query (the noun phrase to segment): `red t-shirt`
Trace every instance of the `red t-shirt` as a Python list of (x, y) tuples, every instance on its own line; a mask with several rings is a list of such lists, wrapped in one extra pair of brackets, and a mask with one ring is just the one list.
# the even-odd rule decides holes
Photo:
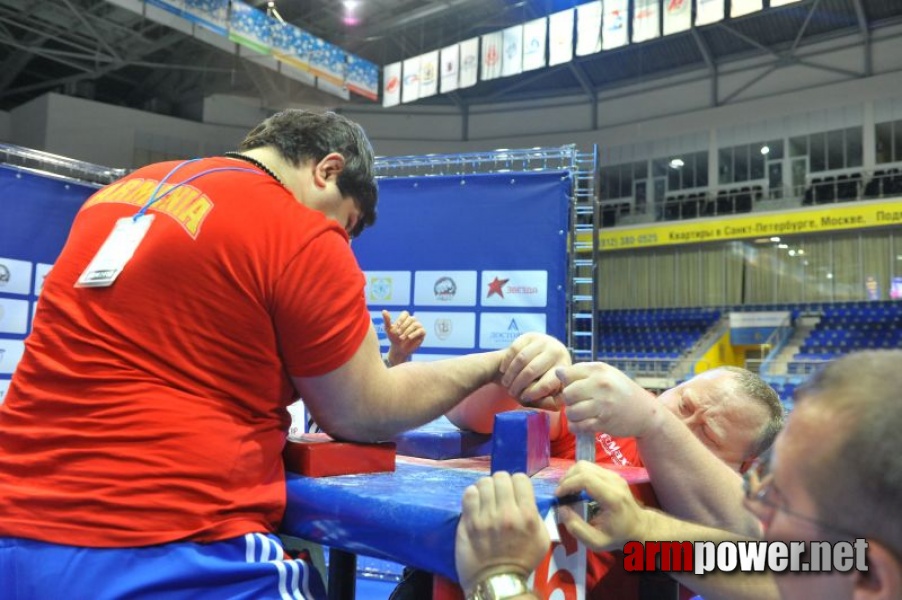
[[(639, 597), (640, 575), (627, 573), (623, 567), (623, 552), (595, 552), (587, 551), (586, 598), (626, 600)], [(639, 453), (636, 439), (631, 437), (615, 437), (600, 432), (596, 437), (596, 463), (602, 465), (645, 467)], [(576, 436), (569, 431), (566, 417), (562, 411), (560, 415), (563, 434), (556, 440), (551, 441), (551, 456), (575, 460)], [(630, 486), (635, 497), (645, 505), (657, 507), (658, 503), (650, 484)]]
[(284, 187), (252, 165), (226, 158), (210, 158), (187, 164), (168, 180), (175, 184), (206, 170), (226, 167), (245, 171), (210, 172), (172, 191), (149, 209), (156, 220), (113, 286), (91, 289), (73, 286), (120, 218), (132, 216), (177, 163), (153, 164), (95, 193), (78, 212), (64, 250), (46, 280), (30, 337), (0, 413), (0, 534), (89, 547), (143, 546), (180, 540), (215, 541), (254, 531), (274, 531), (284, 511), (285, 491), (281, 453), (289, 420), (285, 407), (297, 397), (290, 376), (320, 376), (342, 365), (357, 351), (371, 324), (364, 297), (364, 278), (349, 247), (347, 235), (336, 222), (300, 204)]

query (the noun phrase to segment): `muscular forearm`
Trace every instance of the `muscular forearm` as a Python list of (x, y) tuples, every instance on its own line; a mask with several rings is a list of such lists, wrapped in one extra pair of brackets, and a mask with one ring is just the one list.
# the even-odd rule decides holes
[(448, 419), (459, 428), (480, 433), (492, 433), (495, 415), (501, 412), (519, 409), (521, 405), (513, 398), (507, 392), (502, 386), (493, 383), (482, 387), (471, 394), (462, 402), (450, 410), (447, 414)]
[(383, 427), (394, 429), (400, 426), (402, 430), (423, 424), (441, 416), (453, 408), (464, 398), (490, 383), (497, 377), (501, 353), (485, 353), (432, 362), (410, 362), (401, 364), (387, 371), (396, 392), (387, 399), (389, 405), (385, 415), (401, 415), (401, 420), (383, 419)]
[(758, 522), (742, 506), (743, 492), (741, 478), (735, 471), (712, 454), (695, 436), (692, 432), (669, 411), (661, 411), (653, 424), (638, 440), (638, 447), (661, 505), (666, 511), (679, 517), (749, 535), (758, 535), (760, 528)]
[(381, 363), (368, 363), (364, 369), (349, 365), (329, 375), (327, 380), (296, 380), (314, 417), (324, 431), (337, 438), (363, 442), (386, 440), (401, 432), (420, 426), (441, 416), (472, 392), (498, 376), (501, 357), (500, 351), (456, 357), (432, 362), (408, 362), (388, 369)]

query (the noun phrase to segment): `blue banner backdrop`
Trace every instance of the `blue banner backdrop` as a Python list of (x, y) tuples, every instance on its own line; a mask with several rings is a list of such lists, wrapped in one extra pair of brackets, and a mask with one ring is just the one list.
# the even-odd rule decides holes
[(34, 309), (43, 280), (64, 245), (75, 215), (82, 204), (97, 189), (91, 186), (78, 184), (9, 167), (0, 167), (0, 402), (5, 394), (12, 373), (24, 350), (24, 339), (30, 331)]
[(409, 310), (423, 322), (427, 332), (425, 343), (415, 358), (428, 359), (505, 347), (522, 332), (542, 331), (565, 340), (566, 316), (568, 212), (572, 185), (569, 172), (539, 172), (385, 178), (379, 181), (379, 213), (377, 224), (352, 245), (367, 279), (366, 296), (383, 347), (387, 347), (380, 311), (387, 308), (395, 317), (402, 310)]

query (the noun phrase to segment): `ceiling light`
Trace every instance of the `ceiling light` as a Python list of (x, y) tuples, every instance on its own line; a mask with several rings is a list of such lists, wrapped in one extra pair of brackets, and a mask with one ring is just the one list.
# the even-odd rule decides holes
[(766, 155), (769, 154), (770, 150), (769, 146), (765, 145), (761, 147), (760, 152), (762, 155)]
[(679, 158), (675, 158), (670, 161), (669, 166), (674, 169), (682, 168), (685, 164), (683, 160)]
[(359, 0), (343, 0), (343, 4), (344, 8), (348, 11), (354, 11), (359, 5)]
[(770, 241), (775, 242), (780, 242), (781, 240), (781, 238), (776, 236), (770, 238)]
[(796, 251), (792, 249), (790, 249), (788, 253), (790, 257), (791, 256), (796, 256)]
[(780, 245), (779, 243), (777, 247), (781, 249), (786, 249), (788, 248), (788, 244), (781, 243)]

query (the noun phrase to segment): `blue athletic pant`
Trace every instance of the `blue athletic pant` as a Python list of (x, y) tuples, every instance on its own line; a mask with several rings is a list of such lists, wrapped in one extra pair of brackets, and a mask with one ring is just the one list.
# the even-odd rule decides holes
[(82, 548), (0, 536), (0, 600), (48, 600), (60, 598), (71, 600), (319, 600), (326, 598), (323, 582), (316, 570), (303, 560), (285, 559), (283, 549), (276, 535), (254, 533), (211, 544), (179, 543), (138, 548)]

